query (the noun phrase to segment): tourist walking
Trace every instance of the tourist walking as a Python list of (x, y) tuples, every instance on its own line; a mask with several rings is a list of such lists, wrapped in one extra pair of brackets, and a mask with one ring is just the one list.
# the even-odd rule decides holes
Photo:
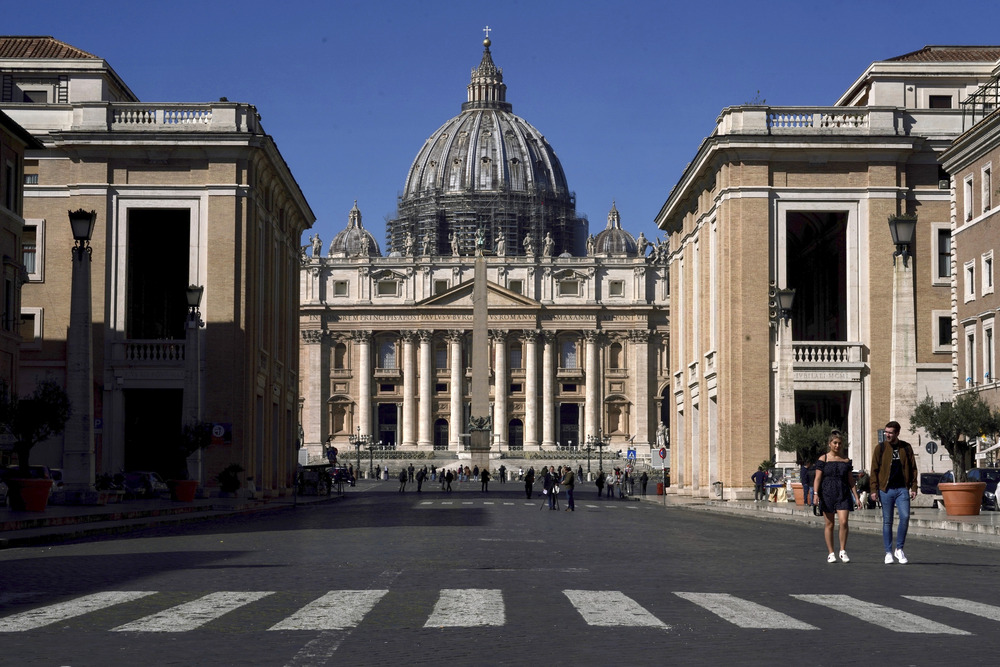
[(570, 466), (566, 466), (564, 472), (561, 483), (561, 486), (565, 488), (567, 499), (567, 506), (566, 511), (575, 511), (574, 496), (573, 494), (575, 482), (575, 474)]
[(606, 478), (605, 474), (603, 470), (599, 472), (595, 482), (598, 492), (598, 498), (602, 498), (602, 494), (605, 484)]
[(815, 464), (815, 496), (825, 520), (824, 527), (824, 536), (828, 552), (827, 562), (832, 563), (837, 562), (837, 556), (834, 551), (834, 517), (839, 521), (839, 559), (846, 564), (850, 561), (846, 549), (849, 530), (849, 514), (859, 502), (853, 482), (853, 467), (851, 459), (846, 457), (846, 446), (839, 431), (833, 431), (828, 439), (828, 450)]
[(488, 492), (488, 485), (491, 477), (490, 473), (485, 465), (480, 474), (481, 486), (481, 490), (483, 493)]
[(403, 468), (400, 473), (398, 478), (400, 483), (399, 492), (401, 493), (405, 492), (405, 488), (408, 480), (408, 473), (406, 468)]
[(532, 496), (533, 489), (533, 485), (535, 480), (535, 473), (533, 467), (529, 467), (527, 474), (523, 476), (525, 484), (525, 488), (526, 498), (530, 500)]
[(641, 495), (646, 497), (647, 489), (647, 485), (649, 477), (645, 469), (640, 477)]
[(446, 482), (446, 492), (451, 493), (452, 491), (452, 483), (454, 476), (451, 470), (448, 470), (444, 478)]
[[(917, 467), (912, 447), (909, 443), (899, 440), (900, 424), (895, 421), (889, 421), (884, 428), (884, 441), (875, 447), (871, 466), (870, 483), (873, 495), (877, 491), (882, 508), (883, 522), (883, 544), (885, 552), (884, 564), (892, 564), (894, 556), (898, 563), (905, 564), (909, 561), (903, 551), (910, 515), (910, 503), (917, 495)], [(893, 545), (893, 509), (898, 509), (899, 522)]]
[(547, 497), (548, 505), (550, 510), (555, 510), (555, 488), (554, 476), (547, 466), (543, 466), (542, 470), (543, 492)]

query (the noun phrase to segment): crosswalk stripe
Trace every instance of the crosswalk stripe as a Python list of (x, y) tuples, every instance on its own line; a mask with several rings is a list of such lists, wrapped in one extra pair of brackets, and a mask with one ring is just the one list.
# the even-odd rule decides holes
[(926, 634), (938, 634), (969, 635), (970, 633), (900, 610), (864, 601), (845, 595), (812, 595), (807, 594), (791, 596), (801, 600), (824, 606), (896, 632)]
[(1000, 621), (1000, 607), (983, 603), (950, 597), (920, 596), (912, 596), (906, 595), (905, 598), (924, 603), (943, 607), (960, 611), (996, 621)]
[(668, 629), (670, 627), (658, 619), (633, 600), (618, 591), (564, 590), (563, 592), (589, 625), (603, 627), (618, 627), (641, 626)]
[(675, 595), (698, 605), (741, 628), (815, 630), (816, 627), (756, 603), (736, 597), (730, 594), (712, 593), (674, 592)]
[(498, 589), (442, 589), (429, 619), (425, 622), (424, 627), (463, 627), (502, 626), (505, 622), (505, 616), (502, 592)]
[(355, 627), (363, 618), (384, 596), (389, 591), (383, 590), (347, 590), (330, 592), (302, 608), (294, 614), (273, 626), (268, 630), (337, 630)]
[(63, 603), (59, 603), (13, 615), (6, 618), (0, 619), (0, 632), (20, 632), (34, 629), (79, 616), (115, 605), (135, 600), (155, 594), (155, 591), (110, 591), (83, 596)]
[(193, 630), (238, 608), (273, 594), (273, 592), (217, 592), (139, 619), (135, 621), (113, 628), (112, 631), (131, 632), (183, 632)]

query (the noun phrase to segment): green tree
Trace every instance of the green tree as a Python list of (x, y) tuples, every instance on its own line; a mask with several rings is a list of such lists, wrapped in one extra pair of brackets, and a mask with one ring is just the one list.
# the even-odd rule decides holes
[(977, 392), (960, 394), (953, 402), (937, 402), (929, 394), (916, 405), (910, 420), (910, 433), (916, 432), (917, 428), (922, 428), (932, 437), (938, 440), (948, 453), (952, 462), (954, 479), (960, 482), (967, 481), (966, 470), (972, 466), (972, 448), (977, 435), (997, 433), (1000, 413), (990, 410), (989, 406)]
[(211, 444), (213, 424), (209, 422), (199, 421), (182, 426), (180, 437), (177, 441), (172, 464), (173, 470), (167, 475), (174, 479), (189, 479), (189, 473), (187, 459), (196, 452), (207, 447)]
[[(808, 425), (797, 423), (779, 422), (779, 432), (776, 447), (779, 451), (795, 452), (798, 463), (810, 464), (816, 461), (824, 453), (828, 450), (828, 439), (830, 434), (836, 427), (826, 420)], [(847, 438), (842, 431), (841, 439), (847, 444)]]
[(14, 446), (21, 475), (27, 477), (29, 473), (29, 458), (32, 448), (39, 443), (63, 432), (71, 413), (70, 401), (66, 392), (60, 385), (51, 380), (42, 380), (36, 386), (33, 392), (26, 396), (18, 396), (4, 383), (0, 384), (0, 424), (6, 427), (16, 440)]

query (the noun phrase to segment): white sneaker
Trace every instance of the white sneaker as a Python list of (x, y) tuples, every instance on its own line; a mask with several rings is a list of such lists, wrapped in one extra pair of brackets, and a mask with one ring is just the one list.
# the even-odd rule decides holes
[(893, 554), (889, 552), (888, 551), (885, 555), (884, 562), (886, 564), (893, 564)]
[(841, 550), (839, 553), (839, 557), (842, 562), (846, 563), (850, 562), (850, 559), (847, 554), (845, 550)]
[(896, 549), (894, 553), (896, 560), (901, 564), (905, 564), (909, 562), (905, 555), (902, 549)]
[(831, 551), (828, 555), (827, 560), (828, 563), (835, 563), (836, 561), (836, 555), (832, 552)]

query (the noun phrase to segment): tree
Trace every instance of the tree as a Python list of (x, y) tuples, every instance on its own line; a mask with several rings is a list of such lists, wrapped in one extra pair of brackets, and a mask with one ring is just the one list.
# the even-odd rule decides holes
[(18, 458), (19, 473), (24, 477), (29, 477), (29, 457), (31, 449), (38, 443), (63, 432), (71, 413), (70, 401), (66, 392), (60, 385), (51, 380), (42, 380), (36, 386), (33, 392), (26, 396), (18, 396), (4, 383), (0, 384), (0, 423), (7, 428), (16, 440), (14, 448)]
[(972, 448), (976, 438), (980, 434), (997, 432), (1000, 413), (990, 410), (989, 406), (977, 392), (960, 394), (953, 402), (937, 402), (928, 394), (916, 405), (910, 420), (910, 433), (916, 432), (917, 428), (922, 428), (932, 437), (940, 441), (948, 453), (952, 462), (954, 479), (959, 482), (967, 481), (966, 470), (972, 466)]
[(211, 444), (213, 424), (209, 422), (200, 421), (183, 425), (174, 453), (172, 465), (174, 469), (168, 475), (175, 479), (189, 479), (189, 473), (187, 459), (196, 452), (207, 447)]
[[(776, 447), (779, 451), (796, 452), (796, 458), (799, 463), (810, 464), (816, 461), (828, 448), (828, 442), (830, 434), (836, 427), (826, 420), (808, 425), (784, 422), (779, 423), (779, 432)], [(842, 434), (841, 437), (847, 445), (846, 436)]]

